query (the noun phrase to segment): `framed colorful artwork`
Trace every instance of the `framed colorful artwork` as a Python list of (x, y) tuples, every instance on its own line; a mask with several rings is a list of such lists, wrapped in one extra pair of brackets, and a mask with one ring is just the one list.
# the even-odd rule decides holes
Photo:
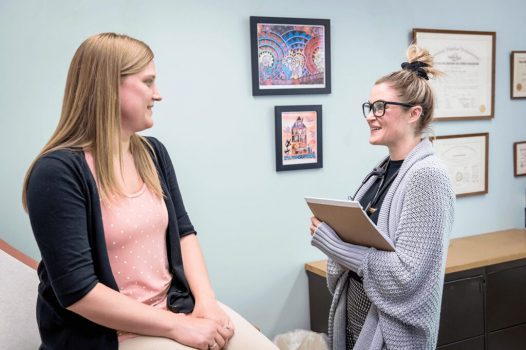
[(322, 168), (323, 164), (322, 141), (322, 105), (303, 105), (301, 106), (275, 106), (275, 129), (276, 151), (276, 171)]
[(330, 38), (330, 20), (324, 19), (289, 18), (271, 17), (257, 17), (251, 16), (250, 21), (252, 75), (252, 96), (263, 95), (323, 94), (331, 93)]
[(479, 133), (475, 134), (470, 134), (439, 136), (433, 141), (434, 146), (437, 156), (441, 159), (448, 169), (455, 193), (457, 197), (484, 194), (488, 193), (488, 163), (489, 133)]

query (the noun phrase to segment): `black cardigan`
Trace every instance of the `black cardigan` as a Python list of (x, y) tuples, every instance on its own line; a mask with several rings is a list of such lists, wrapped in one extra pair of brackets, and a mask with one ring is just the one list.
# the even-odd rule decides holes
[[(66, 309), (86, 295), (99, 282), (113, 289), (118, 290), (107, 255), (99, 197), (96, 183), (81, 150), (59, 150), (46, 155), (37, 161), (30, 176), (27, 195), (28, 210), (32, 228), (42, 257), (38, 270), (40, 280), (36, 313), (42, 344), (39, 349), (118, 349), (116, 331), (94, 323)], [(146, 138), (155, 151), (154, 160), (164, 193), (169, 220), (166, 239), (169, 265), (173, 277), (168, 294), (168, 307), (171, 311), (190, 313), (194, 306), (194, 301), (184, 274), (180, 244), (180, 238), (195, 231), (183, 204), (172, 163), (164, 145), (154, 138)]]

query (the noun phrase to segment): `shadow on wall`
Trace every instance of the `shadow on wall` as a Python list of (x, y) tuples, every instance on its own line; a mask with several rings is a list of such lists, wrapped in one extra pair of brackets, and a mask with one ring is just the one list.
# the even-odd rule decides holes
[[(275, 315), (268, 334), (271, 337), (275, 336), (278, 331), (291, 331), (295, 329), (301, 329), (310, 330), (310, 322), (308, 318), (309, 312), (307, 281), (307, 276), (302, 264), (298, 269), (291, 269), (289, 273), (285, 273), (281, 278), (277, 278), (273, 280), (274, 284), (274, 288), (266, 289), (266, 293), (277, 295), (282, 295), (282, 298), (274, 298), (273, 300), (281, 305), (274, 305)], [(305, 314), (306, 318), (297, 323), (291, 324), (290, 319), (290, 314)], [(283, 295), (283, 287), (291, 285), (287, 295)]]

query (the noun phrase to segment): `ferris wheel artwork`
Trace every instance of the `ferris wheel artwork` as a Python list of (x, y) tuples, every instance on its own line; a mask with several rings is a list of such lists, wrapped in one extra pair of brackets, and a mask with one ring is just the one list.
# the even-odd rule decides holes
[(330, 67), (330, 21), (323, 19), (284, 18), (273, 17), (250, 17), (251, 31), (252, 75), (253, 95), (323, 94), (329, 94), (331, 90)]

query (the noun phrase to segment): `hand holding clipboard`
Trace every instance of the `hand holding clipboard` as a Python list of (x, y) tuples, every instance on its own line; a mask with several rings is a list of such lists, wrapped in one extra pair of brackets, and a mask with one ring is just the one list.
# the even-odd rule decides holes
[(369, 247), (374, 247), (381, 250), (390, 251), (395, 251), (394, 246), (389, 237), (379, 231), (376, 226), (364, 212), (358, 201), (351, 201), (304, 197), (307, 203), (314, 216), (320, 220), (327, 223), (338, 235), (343, 241), (354, 244)]

